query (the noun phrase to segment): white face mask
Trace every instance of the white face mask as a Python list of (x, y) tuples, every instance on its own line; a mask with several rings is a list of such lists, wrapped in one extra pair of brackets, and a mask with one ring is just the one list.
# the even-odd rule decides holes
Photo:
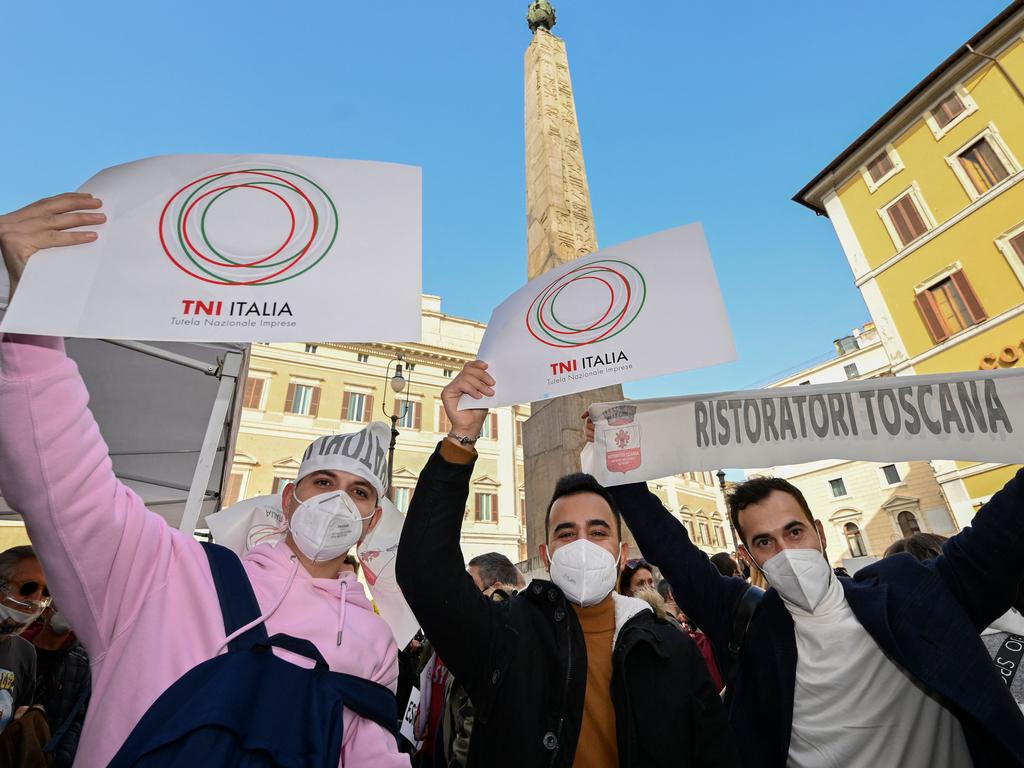
[(586, 539), (579, 539), (557, 549), (550, 555), (550, 575), (552, 582), (560, 588), (569, 600), (584, 607), (594, 605), (605, 599), (614, 588), (618, 572), (619, 558), (614, 558), (606, 549)]
[(358, 508), (350, 496), (343, 491), (316, 495), (304, 501), (295, 496), (301, 502), (292, 515), (289, 526), (295, 544), (304, 555), (315, 562), (325, 562), (342, 556), (361, 539), (363, 521), (373, 516), (361, 517)]
[(0, 636), (11, 635), (18, 635), (37, 619), (42, 613), (44, 609), (43, 606), (33, 611), (23, 611), (0, 603)]
[(830, 565), (819, 549), (785, 549), (772, 557), (761, 566), (762, 571), (769, 582), (785, 600), (811, 613), (818, 607), (826, 594), (833, 574)]

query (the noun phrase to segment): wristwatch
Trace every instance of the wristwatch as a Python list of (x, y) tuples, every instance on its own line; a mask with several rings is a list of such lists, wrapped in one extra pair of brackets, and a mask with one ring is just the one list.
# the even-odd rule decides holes
[(463, 446), (472, 445), (479, 441), (480, 435), (473, 437), (462, 435), (458, 435), (450, 431), (447, 436), (448, 437), (453, 439)]

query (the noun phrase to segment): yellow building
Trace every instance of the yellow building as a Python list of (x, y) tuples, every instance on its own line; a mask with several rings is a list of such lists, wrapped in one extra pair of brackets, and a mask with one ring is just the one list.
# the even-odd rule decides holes
[[(399, 422), (394, 465), (395, 503), (405, 512), (421, 469), (448, 428), (439, 392), (466, 362), (475, 359), (486, 325), (442, 313), (440, 297), (424, 295), (422, 309), (422, 341), (414, 344), (346, 343), (282, 343), (253, 345), (234, 456), (224, 504), (279, 491), (295, 477), (306, 446), (319, 435), (355, 431), (370, 420), (388, 420), (383, 411), (406, 414)], [(484, 552), (501, 552), (535, 576), (544, 570), (536, 552), (528, 552), (523, 512), (525, 495), (522, 450), (522, 423), (529, 415), (529, 405), (497, 408), (485, 423), (462, 531), (462, 550), (467, 559)], [(651, 487), (689, 529), (695, 541), (710, 553), (730, 548), (723, 508), (712, 473), (686, 473), (654, 482)], [(404, 409), (405, 393), (397, 397), (387, 385), (388, 365), (399, 352), (403, 355), (410, 408)]]
[[(804, 187), (793, 199), (831, 220), (896, 375), (919, 374), (1019, 366), (1024, 356), (1024, 142), (1024, 2), (1016, 1), (942, 63)], [(976, 510), (1014, 474), (1017, 466), (933, 461), (933, 467), (959, 526), (967, 525)]]
[[(880, 558), (890, 544), (913, 533), (927, 532), (950, 536), (958, 530), (931, 465), (928, 461), (885, 462), (822, 460), (798, 465), (778, 466), (748, 471), (748, 476), (768, 475), (785, 478), (800, 489), (814, 515), (824, 525), (826, 553), (834, 566), (845, 566), (851, 573)], [(773, 382), (769, 387), (784, 387), (809, 384), (826, 384), (891, 375), (891, 366), (874, 324), (869, 324), (834, 342), (836, 353)]]

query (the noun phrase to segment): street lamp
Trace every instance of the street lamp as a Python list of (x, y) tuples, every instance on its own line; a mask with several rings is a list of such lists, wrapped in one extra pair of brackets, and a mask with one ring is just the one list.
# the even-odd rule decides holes
[(726, 510), (726, 516), (729, 524), (734, 546), (734, 550), (738, 549), (738, 544), (739, 540), (732, 520), (732, 516), (729, 512), (728, 505), (725, 498), (726, 494), (726, 473), (721, 469), (716, 472)]
[[(385, 375), (385, 381), (395, 395), (400, 395), (405, 391), (405, 399), (401, 406), (401, 412), (388, 413), (387, 404), (388, 398), (386, 394), (381, 405), (382, 411), (391, 422), (391, 437), (388, 456), (388, 488), (387, 495), (390, 501), (394, 501), (393, 475), (394, 465), (394, 453), (399, 432), (396, 424), (407, 415), (409, 407), (409, 386), (411, 382), (411, 372), (407, 380), (403, 374), (404, 353), (399, 351), (388, 363)], [(394, 364), (394, 375), (390, 372)]]

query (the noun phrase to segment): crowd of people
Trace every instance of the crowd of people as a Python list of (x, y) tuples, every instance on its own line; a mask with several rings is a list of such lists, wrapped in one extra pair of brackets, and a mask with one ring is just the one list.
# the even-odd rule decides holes
[[(498, 552), (464, 560), (459, 539), (486, 409), (459, 409), (459, 399), (491, 396), (498, 385), (483, 361), (470, 362), (442, 391), (450, 431), (422, 469), (398, 545), (396, 578), (423, 631), (402, 651), (360, 584), (353, 552), (380, 520), (388, 468), (362, 447), (389, 435), (380, 423), (350, 435), (320, 437), (307, 448), (295, 481), (283, 488), (282, 540), (259, 544), (242, 557), (171, 528), (115, 477), (103, 438), (88, 408), (88, 393), (60, 338), (0, 336), (0, 489), (24, 520), (33, 545), (0, 552), (0, 760), (12, 765), (130, 766), (134, 765), (501, 766), (738, 766), (954, 768), (1024, 766), (1024, 679), (1016, 674), (1024, 653), (1024, 477), (1017, 475), (979, 511), (970, 527), (947, 539), (919, 534), (894, 544), (884, 558), (850, 576), (829, 565), (823, 528), (799, 490), (781, 478), (755, 478), (734, 486), (727, 500), (738, 550), (708, 557), (643, 482), (605, 488), (586, 473), (563, 476), (552, 489), (538, 553), (547, 572), (530, 580)], [(0, 217), (0, 247), (13, 292), (29, 259), (40, 249), (94, 240), (101, 202), (89, 195), (67, 193)], [(410, 740), (398, 733), (413, 688), (420, 697)], [(628, 525), (644, 557), (633, 559), (623, 533)]]

